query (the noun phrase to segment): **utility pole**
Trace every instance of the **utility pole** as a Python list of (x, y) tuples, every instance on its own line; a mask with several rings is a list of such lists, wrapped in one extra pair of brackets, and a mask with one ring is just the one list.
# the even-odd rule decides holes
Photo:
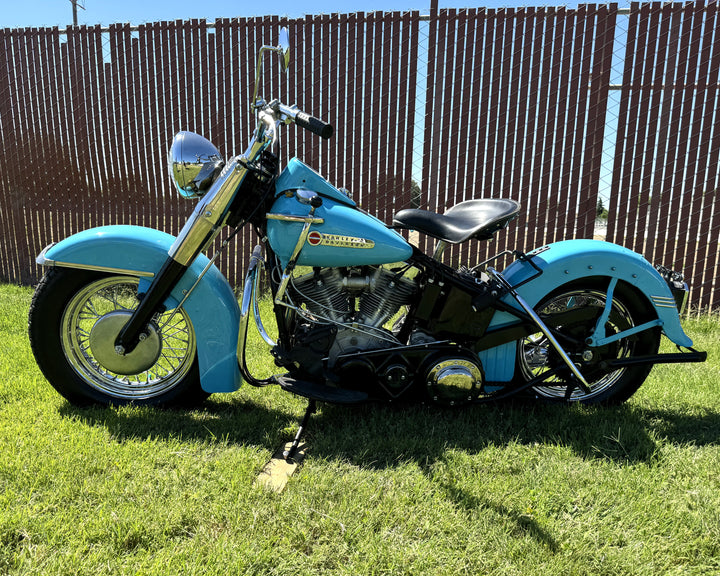
[(78, 18), (77, 13), (78, 5), (81, 9), (85, 9), (84, 2), (86, 0), (70, 0), (71, 3), (73, 7), (73, 26), (77, 27), (78, 25)]

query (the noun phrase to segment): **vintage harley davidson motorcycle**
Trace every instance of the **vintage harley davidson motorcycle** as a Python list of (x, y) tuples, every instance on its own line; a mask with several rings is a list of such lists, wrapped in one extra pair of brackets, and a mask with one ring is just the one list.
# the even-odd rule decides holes
[[(255, 386), (276, 385), (310, 400), (306, 419), (318, 401), (349, 404), (372, 400), (425, 402), (456, 406), (517, 396), (548, 401), (617, 404), (631, 397), (657, 363), (704, 361), (707, 354), (694, 350), (678, 319), (689, 294), (681, 275), (649, 264), (641, 255), (611, 243), (588, 240), (561, 241), (525, 253), (513, 251), (514, 262), (501, 272), (491, 266), (501, 255), (472, 268), (452, 269), (439, 260), (444, 247), (472, 240), (488, 241), (519, 214), (520, 204), (508, 199), (479, 199), (462, 202), (441, 214), (418, 209), (399, 210), (390, 227), (360, 209), (353, 199), (296, 158), (281, 170), (273, 151), (280, 125), (292, 123), (326, 139), (332, 135), (333, 127), (277, 100), (257, 98), (263, 54), (280, 53), (283, 71), (289, 64), (289, 35), (282, 29), (279, 46), (260, 48), (252, 105), (259, 122), (246, 152), (225, 162), (210, 141), (185, 131), (173, 139), (169, 166), (181, 196), (201, 199), (177, 238), (160, 231), (133, 226), (110, 226), (86, 230), (44, 249), (37, 261), (48, 269), (35, 294), (30, 313), (30, 341), (38, 363), (49, 382), (72, 403), (195, 405), (211, 393), (236, 391), (243, 380)], [(238, 230), (249, 223), (263, 240), (251, 256), (240, 307), (230, 285), (204, 253), (225, 225)], [(244, 355), (250, 315), (283, 374), (260, 380), (251, 374)], [(261, 321), (258, 302), (263, 278), (269, 286), (278, 332), (277, 339), (270, 338)], [(438, 240), (432, 258), (407, 242), (396, 229), (411, 229)], [(675, 353), (658, 353), (662, 334), (678, 346)]]

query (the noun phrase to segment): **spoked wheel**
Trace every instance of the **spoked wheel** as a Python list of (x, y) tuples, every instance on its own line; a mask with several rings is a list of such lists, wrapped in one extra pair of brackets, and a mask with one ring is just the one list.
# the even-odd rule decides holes
[(75, 404), (99, 403), (103, 404), (194, 405), (203, 401), (208, 395), (200, 388), (195, 336), (190, 319), (184, 310), (170, 310), (154, 318), (136, 348), (130, 354), (120, 355), (115, 350), (115, 339), (137, 306), (138, 278), (69, 269), (52, 269), (45, 276), (36, 290), (30, 312), (29, 328), (31, 345), (37, 361), (46, 378), (62, 395)]
[[(586, 279), (560, 288), (539, 303), (534, 309), (547, 325), (553, 326), (563, 337), (557, 339), (590, 386), (590, 392), (583, 391), (574, 380), (559, 355), (540, 331), (519, 341), (516, 374), (517, 383), (527, 382), (549, 370), (557, 369), (557, 375), (551, 377), (543, 384), (529, 389), (533, 397), (550, 401), (614, 404), (623, 403), (639, 388), (651, 370), (652, 365), (641, 365), (608, 369), (604, 363), (614, 360), (656, 354), (659, 348), (660, 332), (657, 327), (596, 347), (589, 347), (585, 340), (591, 336), (606, 307), (608, 280), (594, 281)], [(654, 313), (650, 305), (627, 286), (618, 283), (614, 291), (608, 320), (605, 325), (605, 336), (611, 336), (653, 319)]]

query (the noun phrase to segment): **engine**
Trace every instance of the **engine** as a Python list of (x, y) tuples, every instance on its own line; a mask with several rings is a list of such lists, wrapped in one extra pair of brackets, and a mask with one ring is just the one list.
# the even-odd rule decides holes
[(441, 342), (420, 330), (414, 330), (406, 347), (384, 325), (404, 306), (412, 302), (418, 289), (416, 282), (404, 276), (406, 269), (392, 270), (381, 267), (367, 267), (317, 269), (293, 280), (287, 290), (293, 305), (303, 308), (295, 325), (294, 337), (289, 350), (278, 350), (276, 356), (281, 364), (295, 370), (296, 374), (334, 382), (349, 389), (372, 390), (391, 398), (397, 398), (412, 389), (434, 402), (452, 406), (465, 404), (476, 399), (483, 384), (482, 368), (475, 354), (454, 344)]
[(377, 329), (382, 327), (402, 306), (407, 304), (416, 290), (416, 284), (399, 273), (380, 267), (363, 267), (348, 269), (330, 268), (320, 269), (294, 280), (292, 284), (292, 295), (296, 304), (304, 304), (306, 310), (321, 322), (353, 323)]
[(323, 361), (327, 357), (327, 368), (332, 371), (340, 355), (392, 347), (397, 341), (389, 330), (383, 327), (403, 305), (407, 305), (417, 289), (415, 282), (403, 276), (405, 270), (398, 272), (383, 268), (366, 266), (354, 268), (333, 268), (317, 269), (312, 273), (294, 279), (289, 288), (289, 295), (294, 304), (304, 308), (304, 320), (299, 322), (295, 331), (295, 341), (292, 351), (286, 351), (286, 357), (313, 375), (327, 374), (324, 370)]

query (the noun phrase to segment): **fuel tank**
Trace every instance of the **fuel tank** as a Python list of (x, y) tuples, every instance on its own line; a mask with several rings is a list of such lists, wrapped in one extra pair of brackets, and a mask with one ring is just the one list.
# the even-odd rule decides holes
[(380, 220), (361, 211), (352, 200), (299, 160), (293, 158), (276, 182), (276, 198), (268, 214), (267, 231), (270, 246), (285, 268), (296, 249), (304, 224), (298, 217), (308, 217), (311, 208), (306, 199), (313, 193), (322, 199), (322, 205), (315, 209), (313, 218), (323, 221), (313, 223), (299, 254), (297, 264), (302, 266), (327, 267), (374, 265), (404, 261), (412, 255), (412, 248), (399, 233), (387, 228)]

